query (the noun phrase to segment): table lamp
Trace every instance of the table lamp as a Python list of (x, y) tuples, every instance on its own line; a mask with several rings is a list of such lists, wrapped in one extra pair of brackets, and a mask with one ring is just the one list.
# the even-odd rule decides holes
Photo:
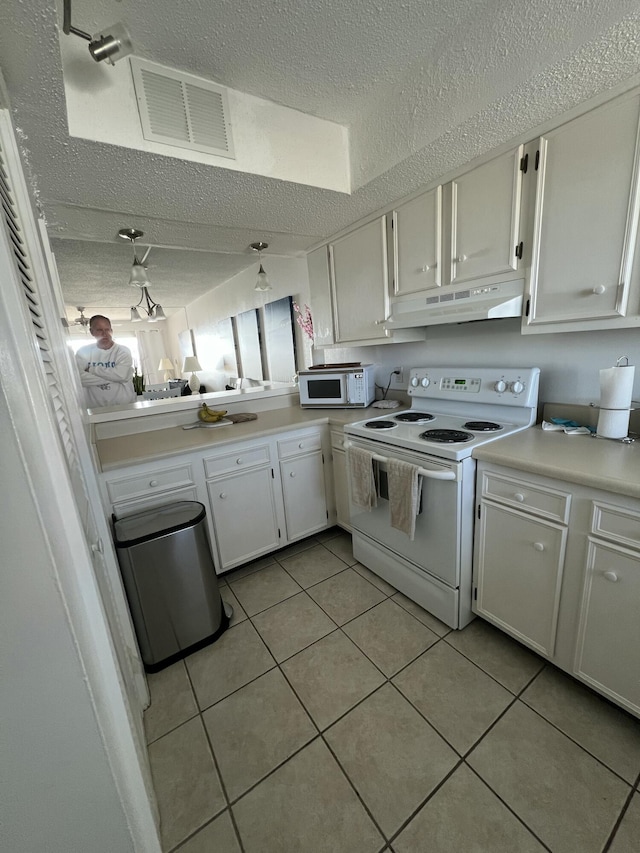
[(199, 379), (196, 375), (196, 371), (202, 370), (198, 360), (194, 355), (189, 357), (185, 357), (182, 369), (184, 373), (191, 371), (191, 375), (189, 378), (188, 383), (189, 387), (193, 393), (198, 393), (200, 387), (200, 383)]
[(168, 382), (174, 378), (173, 374), (174, 368), (173, 362), (168, 357), (163, 357), (160, 361), (158, 366), (158, 370), (164, 370), (164, 381)]

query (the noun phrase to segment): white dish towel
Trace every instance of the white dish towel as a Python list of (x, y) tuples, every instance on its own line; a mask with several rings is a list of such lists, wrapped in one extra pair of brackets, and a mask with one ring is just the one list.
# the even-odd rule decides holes
[(377, 495), (373, 470), (373, 453), (367, 450), (350, 447), (347, 451), (347, 455), (352, 502), (368, 511), (377, 506)]
[(391, 522), (392, 527), (404, 533), (412, 540), (414, 540), (416, 520), (419, 504), (421, 485), (421, 480), (418, 473), (418, 467), (409, 463), (395, 459), (389, 459), (387, 464), (388, 488)]

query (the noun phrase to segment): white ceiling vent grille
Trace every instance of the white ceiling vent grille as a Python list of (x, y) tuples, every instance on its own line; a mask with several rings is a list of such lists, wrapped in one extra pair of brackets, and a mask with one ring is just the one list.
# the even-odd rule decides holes
[(204, 79), (137, 58), (131, 57), (131, 65), (144, 139), (181, 148), (235, 158), (229, 115), (227, 92), (225, 88)]

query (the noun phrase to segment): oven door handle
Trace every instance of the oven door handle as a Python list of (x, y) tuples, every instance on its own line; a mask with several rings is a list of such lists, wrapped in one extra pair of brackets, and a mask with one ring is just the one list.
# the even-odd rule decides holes
[[(451, 470), (440, 471), (430, 470), (418, 467), (418, 475), (429, 479), (444, 480), (456, 480), (456, 472)], [(372, 457), (374, 461), (385, 463), (390, 462), (389, 458), (378, 454), (373, 453)], [(353, 446), (351, 442), (345, 441), (343, 445), (345, 449)]]

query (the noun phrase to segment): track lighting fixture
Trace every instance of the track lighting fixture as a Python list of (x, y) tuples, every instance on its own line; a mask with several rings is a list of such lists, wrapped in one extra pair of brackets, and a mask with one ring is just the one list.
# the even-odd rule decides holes
[(64, 0), (63, 13), (63, 32), (81, 37), (89, 42), (88, 48), (91, 55), (96, 62), (106, 60), (109, 64), (114, 65), (116, 61), (132, 53), (133, 47), (131, 39), (125, 26), (119, 22), (106, 28), (99, 33), (93, 36), (71, 25), (71, 0)]
[(261, 255), (262, 251), (268, 248), (268, 244), (261, 241), (250, 243), (250, 248), (254, 251), (258, 252), (259, 258), (259, 269), (256, 283), (254, 289), (257, 291), (267, 291), (272, 289), (267, 275), (263, 267)]

